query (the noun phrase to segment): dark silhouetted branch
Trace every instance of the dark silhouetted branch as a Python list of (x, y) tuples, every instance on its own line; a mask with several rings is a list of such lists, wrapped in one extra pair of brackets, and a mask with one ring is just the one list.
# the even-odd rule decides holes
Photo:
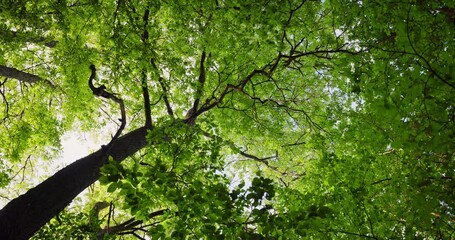
[(0, 76), (16, 79), (22, 82), (29, 83), (44, 82), (52, 87), (55, 87), (51, 82), (40, 77), (36, 75), (31, 74), (21, 71), (17, 69), (0, 65)]
[[(134, 218), (132, 218), (128, 220), (115, 226), (107, 226), (98, 233), (97, 236), (100, 237), (104, 236), (106, 234), (118, 234), (122, 232), (130, 231), (135, 229), (135, 227), (143, 223), (143, 221), (141, 220), (137, 220)], [(161, 210), (159, 210), (151, 213), (147, 216), (151, 219), (153, 218), (164, 214), (165, 209)]]
[(160, 76), (158, 80), (163, 91), (163, 99), (165, 103), (167, 111), (169, 116), (173, 117), (174, 115), (174, 113), (169, 101), (167, 94), (168, 94), (167, 89), (165, 85), (163, 77), (162, 79)]
[(120, 118), (121, 124), (115, 135), (113, 136), (111, 141), (106, 148), (107, 153), (110, 149), (114, 140), (118, 138), (125, 127), (126, 125), (126, 115), (125, 108), (123, 100), (117, 97), (113, 94), (107, 91), (106, 92), (106, 87), (103, 85), (99, 86), (101, 87), (96, 87), (93, 85), (93, 81), (96, 77), (96, 69), (93, 63), (90, 67), (91, 71), (91, 75), (88, 82), (89, 86), (92, 91), (94, 95), (108, 99), (110, 99), (119, 104), (121, 112), (121, 120)]

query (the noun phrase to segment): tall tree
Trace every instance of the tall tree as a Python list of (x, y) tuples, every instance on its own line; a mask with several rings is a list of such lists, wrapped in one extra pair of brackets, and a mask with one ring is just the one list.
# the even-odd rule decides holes
[[(3, 53), (0, 59), (1, 93), (4, 108), (1, 116), (0, 187), (10, 186), (18, 170), (27, 175), (30, 163), (52, 159), (60, 152), (60, 136), (71, 130), (105, 133), (109, 128), (111, 137), (95, 152), (76, 161), (8, 203), (0, 212), (0, 239), (56, 238), (83, 237), (107, 239), (119, 236), (135, 238), (240, 238), (253, 239), (286, 237), (291, 238), (454, 238), (454, 125), (455, 115), (454, 46), (454, 4), (438, 1), (258, 1), (81, 1), (39, 1), (2, 2), (0, 49)], [(98, 180), (101, 184), (78, 210), (65, 209), (78, 194)]]

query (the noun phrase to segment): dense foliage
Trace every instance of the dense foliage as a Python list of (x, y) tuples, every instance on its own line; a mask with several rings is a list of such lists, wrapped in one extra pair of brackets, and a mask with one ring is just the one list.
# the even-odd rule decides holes
[(455, 158), (454, 154), (455, 138), (455, 4), (451, 1), (339, 1), (335, 0), (315, 1), (209, 1), (69, 0), (63, 1), (38, 0), (34, 1), (3, 1), (0, 10), (0, 91), (2, 106), (0, 117), (0, 185), (3, 198), (14, 189), (24, 189), (24, 184), (14, 185), (23, 174), (33, 174), (28, 168), (36, 162), (47, 161), (59, 155), (61, 136), (70, 130), (114, 136), (121, 112), (116, 101), (96, 97), (88, 85), (91, 63), (97, 67), (96, 87), (105, 84), (106, 90), (123, 100), (126, 111), (126, 132), (144, 125), (144, 112), (151, 115), (152, 125), (147, 136), (149, 145), (123, 162), (111, 161), (102, 168), (100, 181), (84, 199), (55, 217), (35, 235), (36, 239), (94, 238), (115, 239), (125, 238), (218, 239), (451, 239), (455, 238)]

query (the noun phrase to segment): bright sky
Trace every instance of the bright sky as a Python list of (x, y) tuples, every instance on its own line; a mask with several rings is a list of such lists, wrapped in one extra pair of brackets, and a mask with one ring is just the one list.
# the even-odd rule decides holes
[[(62, 151), (59, 158), (58, 156), (55, 160), (48, 161), (44, 161), (36, 159), (32, 159), (33, 168), (28, 168), (33, 172), (27, 171), (22, 182), (22, 173), (20, 173), (14, 178), (12, 182), (0, 191), (0, 195), (13, 199), (17, 196), (24, 193), (28, 189), (35, 186), (40, 183), (45, 179), (70, 164), (96, 150), (103, 144), (101, 139), (97, 138), (90, 134), (79, 133), (74, 131), (69, 131), (62, 138)], [(0, 197), (0, 209), (8, 203), (8, 199)]]
[(80, 133), (74, 132), (68, 132), (63, 136), (62, 141), (62, 145), (63, 151), (60, 158), (54, 162), (60, 168), (70, 164), (79, 159), (87, 155), (94, 150), (98, 150), (97, 146), (101, 146), (103, 143), (96, 144), (99, 142), (99, 139), (94, 139), (93, 136), (87, 136), (87, 134)]

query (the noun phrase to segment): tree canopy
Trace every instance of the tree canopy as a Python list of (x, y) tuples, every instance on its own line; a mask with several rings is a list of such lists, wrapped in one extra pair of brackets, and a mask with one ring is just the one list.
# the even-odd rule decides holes
[[(6, 204), (0, 212), (0, 239), (203, 239), (455, 239), (455, 151), (455, 3), (451, 1), (350, 1), (346, 0), (228, 1), (49, 0), (19, 1), (4, 0), (0, 9), (0, 92), (2, 104), (0, 111), (0, 196)], [(24, 176), (37, 177), (31, 166), (52, 161), (61, 153), (62, 136), (71, 132), (89, 132), (108, 140), (99, 149), (67, 166), (35, 186), (19, 181)], [(90, 185), (91, 192), (79, 198), (75, 197)], [(24, 194), (16, 197), (14, 190)]]

